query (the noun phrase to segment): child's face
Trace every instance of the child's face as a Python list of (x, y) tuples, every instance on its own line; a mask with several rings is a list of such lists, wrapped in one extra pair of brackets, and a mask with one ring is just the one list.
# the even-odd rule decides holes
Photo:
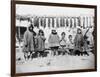
[(78, 34), (81, 34), (81, 30), (79, 28), (77, 31)]
[(29, 31), (33, 31), (33, 28), (31, 27), (29, 27)]
[(42, 36), (42, 32), (40, 32), (40, 36)]
[(71, 37), (70, 35), (69, 40), (72, 40), (72, 36)]
[(55, 33), (57, 31), (53, 30), (52, 29), (52, 33)]
[(62, 34), (62, 38), (65, 38), (65, 34)]

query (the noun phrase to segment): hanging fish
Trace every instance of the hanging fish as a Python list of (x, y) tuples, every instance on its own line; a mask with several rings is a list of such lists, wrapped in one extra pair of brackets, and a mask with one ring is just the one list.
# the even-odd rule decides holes
[(50, 18), (48, 16), (48, 26), (50, 29)]
[(52, 26), (54, 29), (54, 18), (52, 16)]
[(70, 18), (70, 28), (72, 28), (72, 18)]
[(57, 17), (56, 22), (56, 27), (59, 28), (59, 21)]

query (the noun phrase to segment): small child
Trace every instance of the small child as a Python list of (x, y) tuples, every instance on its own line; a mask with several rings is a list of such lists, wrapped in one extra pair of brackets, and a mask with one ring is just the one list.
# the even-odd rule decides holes
[(65, 36), (66, 35), (65, 32), (62, 32), (61, 35), (62, 36), (60, 42), (60, 46), (62, 47), (66, 47), (66, 43)]
[(39, 30), (38, 36), (36, 38), (36, 49), (39, 54), (39, 56), (43, 56), (43, 55), (45, 48), (45, 43), (46, 37), (45, 39), (43, 30)]
[(53, 52), (52, 51), (52, 55), (57, 55), (59, 53), (57, 53), (59, 46), (59, 40), (60, 40), (58, 35), (56, 31), (57, 30), (52, 30), (51, 34), (50, 35), (48, 40), (50, 47)]
[[(80, 28), (78, 28), (77, 31), (77, 33), (74, 40), (75, 48), (75, 52), (77, 51), (81, 52), (78, 54), (82, 53), (83, 51), (83, 41), (84, 41), (82, 32)], [(81, 55), (82, 55), (83, 54), (81, 54)]]
[(72, 35), (69, 35), (68, 38), (69, 39), (68, 44), (69, 51), (71, 55), (73, 54), (74, 44), (72, 39)]
[(65, 32), (62, 32), (61, 35), (60, 45), (62, 49), (62, 50), (64, 56), (66, 50), (65, 49), (66, 45), (65, 34), (66, 36)]

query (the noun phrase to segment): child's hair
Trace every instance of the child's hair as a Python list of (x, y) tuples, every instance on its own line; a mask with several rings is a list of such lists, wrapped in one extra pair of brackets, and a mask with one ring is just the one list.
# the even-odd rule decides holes
[(78, 27), (77, 32), (80, 31), (81, 31), (82, 34), (82, 30), (79, 28)]
[(50, 32), (53, 34), (57, 34), (56, 30), (54, 29)]
[(61, 35), (64, 35), (62, 34), (66, 35), (65, 32), (62, 32)]
[(30, 24), (29, 28), (28, 26), (29, 31), (33, 31), (34, 28), (32, 24)]
[(44, 37), (44, 33), (43, 30), (40, 29), (38, 34), (39, 36), (41, 32)]
[(72, 37), (72, 35), (69, 35), (68, 38)]

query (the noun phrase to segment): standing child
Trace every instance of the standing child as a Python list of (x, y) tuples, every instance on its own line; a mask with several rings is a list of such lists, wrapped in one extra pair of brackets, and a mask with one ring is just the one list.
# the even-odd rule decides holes
[(45, 42), (46, 38), (45, 38), (43, 30), (39, 30), (38, 36), (36, 38), (36, 46), (37, 54), (38, 52), (40, 57), (44, 55), (43, 54), (45, 49)]
[[(83, 52), (83, 41), (84, 41), (81, 29), (79, 27), (77, 30), (77, 33), (74, 40), (75, 48), (75, 55), (79, 55)], [(76, 53), (77, 53), (78, 54), (76, 54)]]
[(60, 46), (61, 46), (63, 55), (64, 55), (66, 50), (65, 49), (66, 45), (65, 34), (66, 36), (65, 32), (62, 32), (61, 35)]
[(34, 28), (31, 24), (27, 29), (25, 33), (24, 34), (24, 44), (23, 48), (24, 56), (25, 60), (29, 59), (31, 57), (31, 53), (34, 52), (33, 37), (34, 37), (32, 32)]
[(74, 44), (72, 37), (72, 35), (69, 35), (68, 38), (69, 39), (68, 42), (68, 47), (70, 55), (72, 55), (73, 54)]
[(59, 54), (57, 53), (59, 46), (59, 40), (60, 40), (58, 35), (56, 31), (57, 30), (52, 30), (51, 34), (50, 35), (48, 40), (49, 42), (50, 47), (53, 52), (50, 54), (55, 55)]

